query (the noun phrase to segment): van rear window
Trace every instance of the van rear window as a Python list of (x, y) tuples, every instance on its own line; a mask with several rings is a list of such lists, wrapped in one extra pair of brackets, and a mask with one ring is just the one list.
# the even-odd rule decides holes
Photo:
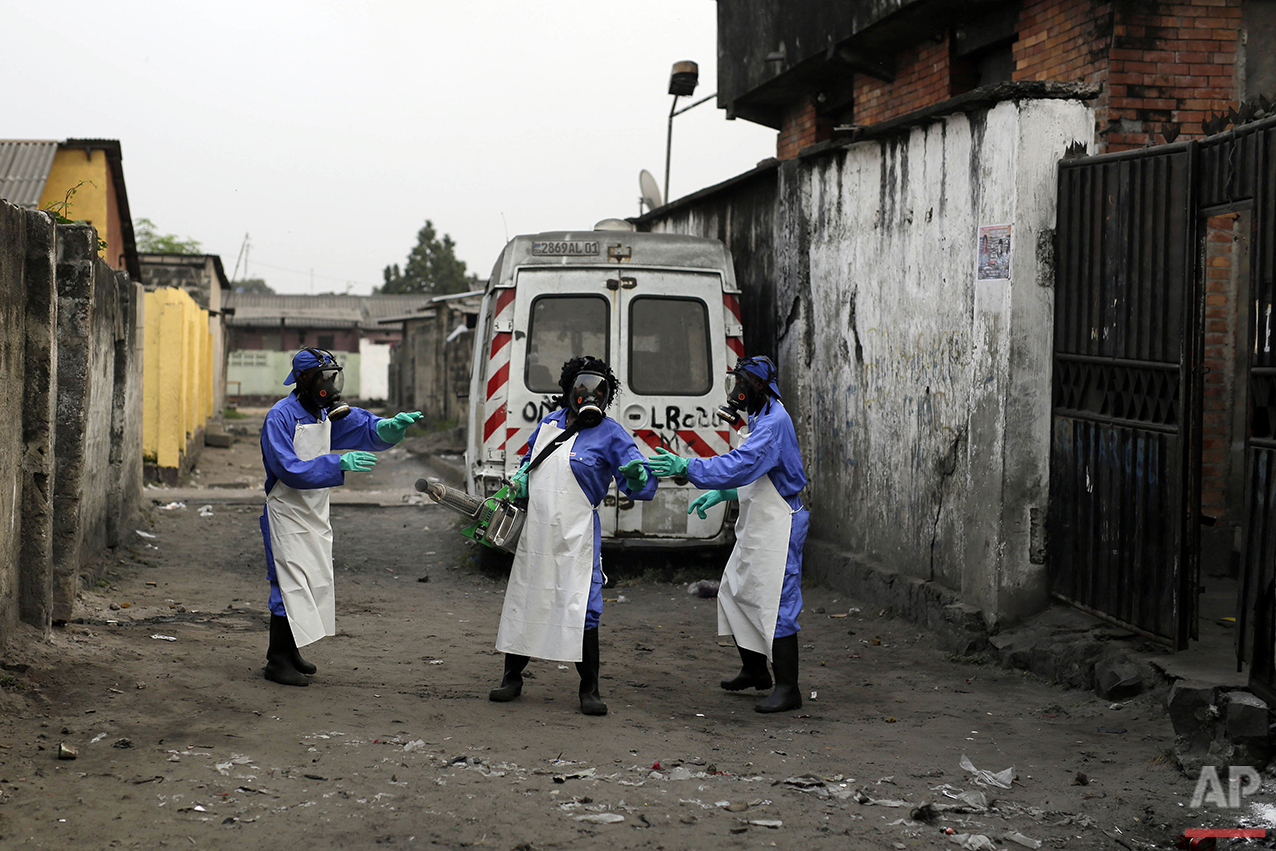
[(711, 370), (712, 356), (710, 343), (708, 309), (700, 299), (640, 296), (630, 303), (630, 348), (628, 385), (633, 392), (643, 395), (703, 395), (713, 389)]
[(558, 383), (564, 362), (576, 356), (587, 355), (609, 361), (609, 303), (604, 297), (547, 295), (536, 298), (531, 307), (526, 352), (525, 381), (527, 388), (535, 392), (552, 393), (561, 392)]

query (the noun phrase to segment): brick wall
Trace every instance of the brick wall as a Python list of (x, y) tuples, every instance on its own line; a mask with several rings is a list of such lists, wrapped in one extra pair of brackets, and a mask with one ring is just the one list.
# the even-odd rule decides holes
[[(1096, 83), (1104, 86), (1095, 106), (1098, 151), (1120, 151), (1163, 142), (1166, 125), (1178, 130), (1179, 138), (1202, 138), (1201, 122), (1212, 112), (1224, 113), (1237, 103), (1236, 59), (1243, 0), (1192, 0), (1180, 3), (1100, 2), (1096, 0), (1025, 0), (1016, 28), (1018, 36), (1012, 48), (1015, 81), (1054, 81)], [(862, 74), (854, 75), (853, 124), (871, 125), (944, 101), (955, 94), (950, 57), (950, 38), (941, 42), (925, 39), (895, 55), (896, 79), (891, 83)], [(832, 134), (819, 125), (808, 98), (787, 114), (777, 141), (777, 157), (793, 158), (801, 148)]]
[(1229, 214), (1208, 218), (1204, 235), (1205, 275), (1204, 392), (1201, 512), (1226, 520), (1236, 521), (1240, 518), (1230, 517), (1225, 496), (1229, 453), (1232, 441), (1231, 417), (1234, 404), (1234, 365), (1237, 330), (1236, 286), (1233, 281), (1234, 245), (1233, 224), (1235, 216)]
[(949, 83), (949, 44), (925, 41), (899, 56), (896, 79), (891, 83), (861, 74), (855, 78), (855, 123), (861, 125), (873, 124), (945, 100), (950, 96)]
[(1107, 126), (1099, 125), (1099, 135), (1106, 138), (1106, 150), (1116, 151), (1146, 145), (1151, 132), (1160, 143), (1163, 124), (1178, 125), (1184, 137), (1202, 137), (1201, 122), (1211, 112), (1225, 112), (1236, 103), (1235, 61), (1241, 17), (1240, 0), (1196, 0), (1192, 3), (1160, 5), (1161, 15), (1144, 15), (1131, 10), (1115, 17), (1109, 78)]
[(790, 159), (796, 156), (802, 148), (831, 138), (833, 123), (830, 117), (818, 115), (817, 106), (813, 98), (808, 96), (804, 98), (786, 112), (783, 126), (777, 138), (777, 158), (782, 159)]

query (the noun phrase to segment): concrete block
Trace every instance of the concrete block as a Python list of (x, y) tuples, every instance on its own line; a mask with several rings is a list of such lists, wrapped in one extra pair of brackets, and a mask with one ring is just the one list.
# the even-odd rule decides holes
[(1099, 660), (1096, 664), (1094, 672), (1095, 682), (1094, 691), (1100, 697), (1107, 700), (1127, 700), (1143, 692), (1145, 688), (1142, 669), (1122, 655)]
[(1269, 713), (1267, 703), (1253, 694), (1240, 691), (1232, 691), (1225, 694), (1222, 701), (1226, 736), (1231, 741), (1254, 740), (1266, 742), (1268, 738), (1269, 724)]
[(217, 448), (228, 448), (233, 445), (234, 440), (233, 436), (229, 434), (221, 432), (205, 432), (204, 437), (204, 445)]
[(1213, 738), (1213, 724), (1218, 715), (1218, 711), (1215, 705), (1215, 687), (1199, 681), (1179, 680), (1173, 684), (1167, 697), (1167, 709), (1175, 734), (1190, 743), (1203, 745)]
[(980, 611), (971, 605), (964, 603), (950, 603), (942, 608), (945, 622), (957, 629), (972, 633), (987, 633), (987, 628)]

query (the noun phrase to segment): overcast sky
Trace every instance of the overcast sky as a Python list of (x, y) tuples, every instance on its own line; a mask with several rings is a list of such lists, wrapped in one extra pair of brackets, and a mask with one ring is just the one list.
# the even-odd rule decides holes
[[(601, 218), (633, 216), (639, 211), (639, 170), (648, 169), (663, 188), (670, 68), (679, 59), (699, 62), (700, 86), (682, 106), (716, 91), (716, 3), (711, 0), (382, 0), (378, 2), (266, 0), (205, 3), (0, 0), (0, 31), (4, 31), (3, 137), (15, 139), (109, 138), (121, 140), (131, 214), (153, 220), (159, 232), (198, 240), (232, 272), (247, 233), (249, 277), (262, 277), (279, 292), (311, 293), (334, 292), (368, 294), (387, 264), (403, 263), (427, 217), (452, 238), (470, 271), (485, 278), (507, 238), (520, 233), (590, 227)], [(775, 151), (775, 131), (743, 121), (728, 121), (713, 100), (675, 118), (670, 193), (675, 199), (749, 169)]]

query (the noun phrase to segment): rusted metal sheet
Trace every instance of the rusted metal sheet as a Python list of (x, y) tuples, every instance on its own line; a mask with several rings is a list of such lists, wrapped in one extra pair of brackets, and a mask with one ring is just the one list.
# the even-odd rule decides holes
[(1151, 150), (1060, 163), (1054, 355), (1049, 555), (1052, 592), (1061, 599), (1175, 647), (1184, 647), (1195, 622), (1193, 610), (1198, 505), (1186, 497), (1199, 487), (1199, 371), (1191, 368), (1199, 359), (1200, 307), (1193, 266), (1195, 142)]

